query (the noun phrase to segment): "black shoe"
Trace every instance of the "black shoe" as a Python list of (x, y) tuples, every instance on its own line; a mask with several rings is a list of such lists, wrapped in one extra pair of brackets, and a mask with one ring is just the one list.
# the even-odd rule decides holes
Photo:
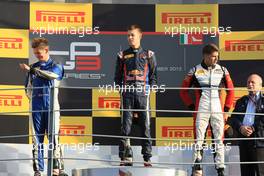
[(193, 166), (192, 171), (192, 172), (191, 176), (203, 176), (203, 171), (201, 170), (195, 170)]
[(196, 159), (193, 167), (192, 168), (192, 176), (202, 176), (202, 165), (198, 163), (201, 163), (201, 160), (200, 159)]
[(218, 168), (217, 170), (218, 176), (224, 176), (224, 168)]
[(68, 174), (62, 170), (60, 170), (59, 176), (68, 176)]
[(196, 159), (195, 162), (194, 167), (193, 165), (194, 170), (202, 170), (202, 165), (199, 163), (203, 162), (199, 159)]
[(120, 166), (133, 166), (133, 152), (131, 147), (130, 144), (125, 148), (125, 153), (124, 158), (121, 158)]
[(144, 160), (144, 167), (152, 167), (151, 160), (149, 158), (148, 160)]
[(132, 158), (123, 158), (122, 160), (121, 158), (120, 166), (133, 166), (133, 162)]
[(34, 171), (34, 176), (41, 176), (41, 172), (39, 171)]

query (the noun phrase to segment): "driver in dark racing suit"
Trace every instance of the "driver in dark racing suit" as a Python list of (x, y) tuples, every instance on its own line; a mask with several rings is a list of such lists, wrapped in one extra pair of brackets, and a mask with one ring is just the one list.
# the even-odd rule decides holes
[[(155, 56), (153, 52), (148, 50), (144, 50), (140, 45), (140, 41), (142, 37), (142, 33), (140, 27), (136, 25), (131, 25), (128, 29), (128, 42), (130, 46), (128, 49), (119, 53), (118, 54), (115, 73), (115, 85), (121, 87), (121, 100), (122, 104), (121, 107), (125, 111), (121, 110), (121, 136), (129, 136), (133, 119), (133, 115), (138, 114), (138, 124), (140, 125), (142, 133), (141, 136), (145, 138), (150, 138), (150, 121), (149, 102), (150, 86), (156, 85), (157, 79), (156, 68), (157, 66)], [(120, 165), (132, 165), (132, 152), (129, 139), (121, 139), (119, 147), (119, 156), (121, 159)], [(142, 140), (142, 149), (141, 153), (143, 154), (144, 162), (144, 166), (148, 167), (151, 166), (150, 159), (152, 155), (151, 153), (152, 149), (152, 144), (151, 140)], [(142, 110), (134, 112), (129, 109), (135, 109)]]

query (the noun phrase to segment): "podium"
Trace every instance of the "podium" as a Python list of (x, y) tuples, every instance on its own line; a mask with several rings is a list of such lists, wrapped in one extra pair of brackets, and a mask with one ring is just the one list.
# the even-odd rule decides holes
[(114, 167), (106, 167), (98, 168), (78, 169), (73, 169), (72, 172), (72, 176), (187, 176), (187, 171), (174, 169), (175, 168), (161, 168), (149, 167), (121, 166), (118, 166)]

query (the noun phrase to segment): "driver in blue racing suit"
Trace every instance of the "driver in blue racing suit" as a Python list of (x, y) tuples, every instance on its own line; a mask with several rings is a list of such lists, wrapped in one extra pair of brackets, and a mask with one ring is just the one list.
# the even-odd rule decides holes
[[(33, 111), (31, 115), (32, 124), (33, 144), (33, 164), (34, 176), (41, 176), (44, 169), (44, 157), (43, 159), (44, 152), (43, 145), (45, 133), (48, 133), (49, 119), (49, 110), (51, 106), (54, 106), (55, 114), (55, 134), (59, 134), (60, 115), (59, 110), (58, 94), (58, 90), (59, 82), (63, 79), (64, 71), (63, 66), (55, 63), (49, 56), (49, 52), (48, 40), (44, 38), (35, 38), (32, 42), (32, 46), (34, 54), (39, 61), (29, 66), (26, 64), (20, 64), (21, 69), (28, 72), (26, 82), (26, 92), (31, 104), (30, 109)], [(52, 147), (54, 150), (53, 175), (61, 175), (67, 176), (67, 174), (63, 172), (63, 162), (61, 158), (62, 153), (61, 149), (59, 145), (59, 136), (55, 135), (54, 143)], [(55, 87), (54, 90), (54, 105), (50, 104), (50, 97), (51, 87)]]

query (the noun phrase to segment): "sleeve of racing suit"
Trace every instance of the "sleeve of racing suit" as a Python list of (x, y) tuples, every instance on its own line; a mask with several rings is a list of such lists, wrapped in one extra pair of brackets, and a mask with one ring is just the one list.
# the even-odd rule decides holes
[(227, 69), (225, 68), (223, 68), (224, 70), (225, 87), (227, 88), (227, 92), (226, 90), (227, 93), (225, 101), (224, 110), (226, 112), (228, 112), (233, 105), (234, 95), (234, 87), (233, 82)]
[(150, 86), (157, 85), (157, 63), (156, 58), (154, 52), (150, 51), (148, 51), (149, 59), (149, 69), (150, 67), (149, 76), (149, 82)]
[(30, 73), (43, 78), (46, 79), (50, 80), (57, 79), (61, 80), (63, 76), (63, 67), (59, 65), (58, 66), (57, 64), (53, 66), (52, 71), (44, 70), (42, 70), (38, 68), (31, 67), (30, 69)]
[(189, 90), (185, 88), (193, 87), (192, 86), (193, 78), (195, 70), (195, 68), (192, 68), (189, 72), (185, 77), (182, 84), (182, 88), (183, 88), (185, 89), (180, 89), (180, 96), (185, 105), (189, 108), (193, 108), (190, 110), (194, 110), (194, 103), (192, 99), (189, 94)]
[(117, 58), (115, 68), (115, 73), (114, 80), (115, 84), (120, 86), (121, 88), (123, 81), (123, 62), (122, 60), (123, 56), (123, 52), (119, 52), (117, 56)]

